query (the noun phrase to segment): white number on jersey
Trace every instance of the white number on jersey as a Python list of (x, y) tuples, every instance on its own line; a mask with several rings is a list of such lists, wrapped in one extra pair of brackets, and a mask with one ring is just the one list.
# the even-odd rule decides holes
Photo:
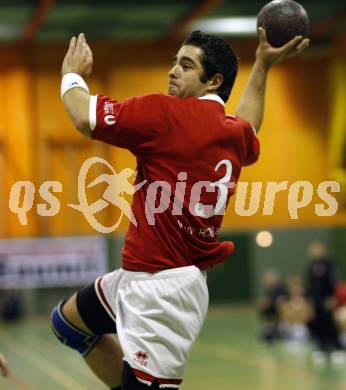
[(218, 171), (221, 166), (224, 165), (226, 166), (226, 172), (225, 176), (218, 181), (209, 184), (214, 187), (218, 187), (219, 193), (218, 199), (214, 209), (212, 209), (209, 213), (205, 211), (205, 207), (201, 202), (196, 203), (195, 207), (195, 211), (196, 215), (202, 218), (209, 218), (215, 215), (219, 215), (220, 211), (224, 212), (227, 200), (228, 191), (228, 187), (225, 183), (231, 182), (230, 181), (232, 173), (232, 164), (230, 160), (225, 159), (220, 161), (215, 167), (215, 171)]

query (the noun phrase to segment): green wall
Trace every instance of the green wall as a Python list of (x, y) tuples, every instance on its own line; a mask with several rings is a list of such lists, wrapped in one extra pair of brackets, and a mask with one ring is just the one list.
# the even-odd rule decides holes
[(251, 277), (250, 240), (249, 234), (226, 234), (228, 233), (220, 235), (220, 240), (224, 241), (228, 240), (234, 242), (235, 246), (235, 252), (222, 264), (216, 265), (208, 271), (208, 276), (207, 280), (209, 289), (210, 303), (233, 302), (237, 302), (248, 301), (252, 294)]
[(310, 242), (317, 239), (325, 243), (333, 260), (337, 265), (341, 278), (346, 279), (346, 228), (296, 228), (294, 229), (278, 229), (272, 230), (273, 242), (271, 246), (267, 248), (259, 247), (256, 243), (256, 236), (259, 230), (243, 232), (224, 232), (220, 239), (225, 240), (230, 240), (236, 243), (236, 250), (229, 260), (222, 265), (216, 266), (208, 272), (208, 284), (210, 288), (210, 303), (246, 301), (256, 301), (260, 290), (260, 282), (261, 276), (266, 269), (271, 268), (276, 269), (284, 279), (294, 275), (304, 275), (309, 261), (307, 252), (307, 248)]

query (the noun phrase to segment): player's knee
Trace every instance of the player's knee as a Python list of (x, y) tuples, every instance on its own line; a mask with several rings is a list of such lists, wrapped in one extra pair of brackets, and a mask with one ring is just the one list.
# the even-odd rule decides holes
[(88, 354), (99, 339), (102, 335), (91, 335), (84, 332), (76, 327), (70, 323), (64, 315), (62, 311), (62, 307), (64, 303), (62, 300), (52, 311), (51, 316), (51, 326), (54, 333), (60, 342), (77, 351), (84, 357)]

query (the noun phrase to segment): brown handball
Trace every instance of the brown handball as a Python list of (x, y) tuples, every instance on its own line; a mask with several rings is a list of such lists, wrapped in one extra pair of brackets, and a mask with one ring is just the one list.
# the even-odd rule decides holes
[(267, 33), (268, 42), (275, 47), (280, 47), (297, 35), (301, 35), (304, 37), (308, 37), (310, 32), (310, 23), (308, 15), (304, 8), (298, 3), (292, 0), (273, 0), (264, 6), (260, 11), (257, 17), (257, 27), (264, 27)]

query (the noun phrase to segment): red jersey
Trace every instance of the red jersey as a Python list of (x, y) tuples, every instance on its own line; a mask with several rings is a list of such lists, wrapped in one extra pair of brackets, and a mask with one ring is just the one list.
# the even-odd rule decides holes
[(153, 94), (118, 102), (103, 96), (92, 96), (90, 102), (90, 123), (93, 138), (131, 151), (137, 159), (137, 176), (134, 184), (146, 181), (142, 187), (134, 193), (132, 210), (138, 225), (130, 224), (126, 237), (123, 252), (123, 268), (132, 271), (154, 272), (166, 269), (194, 265), (203, 269), (224, 261), (234, 251), (234, 244), (230, 242), (219, 242), (217, 235), (229, 197), (234, 193), (234, 185), (238, 180), (242, 166), (254, 163), (259, 156), (259, 142), (251, 125), (239, 117), (226, 115), (222, 99), (215, 95), (207, 95), (201, 98), (190, 97), (183, 98), (159, 94)]

